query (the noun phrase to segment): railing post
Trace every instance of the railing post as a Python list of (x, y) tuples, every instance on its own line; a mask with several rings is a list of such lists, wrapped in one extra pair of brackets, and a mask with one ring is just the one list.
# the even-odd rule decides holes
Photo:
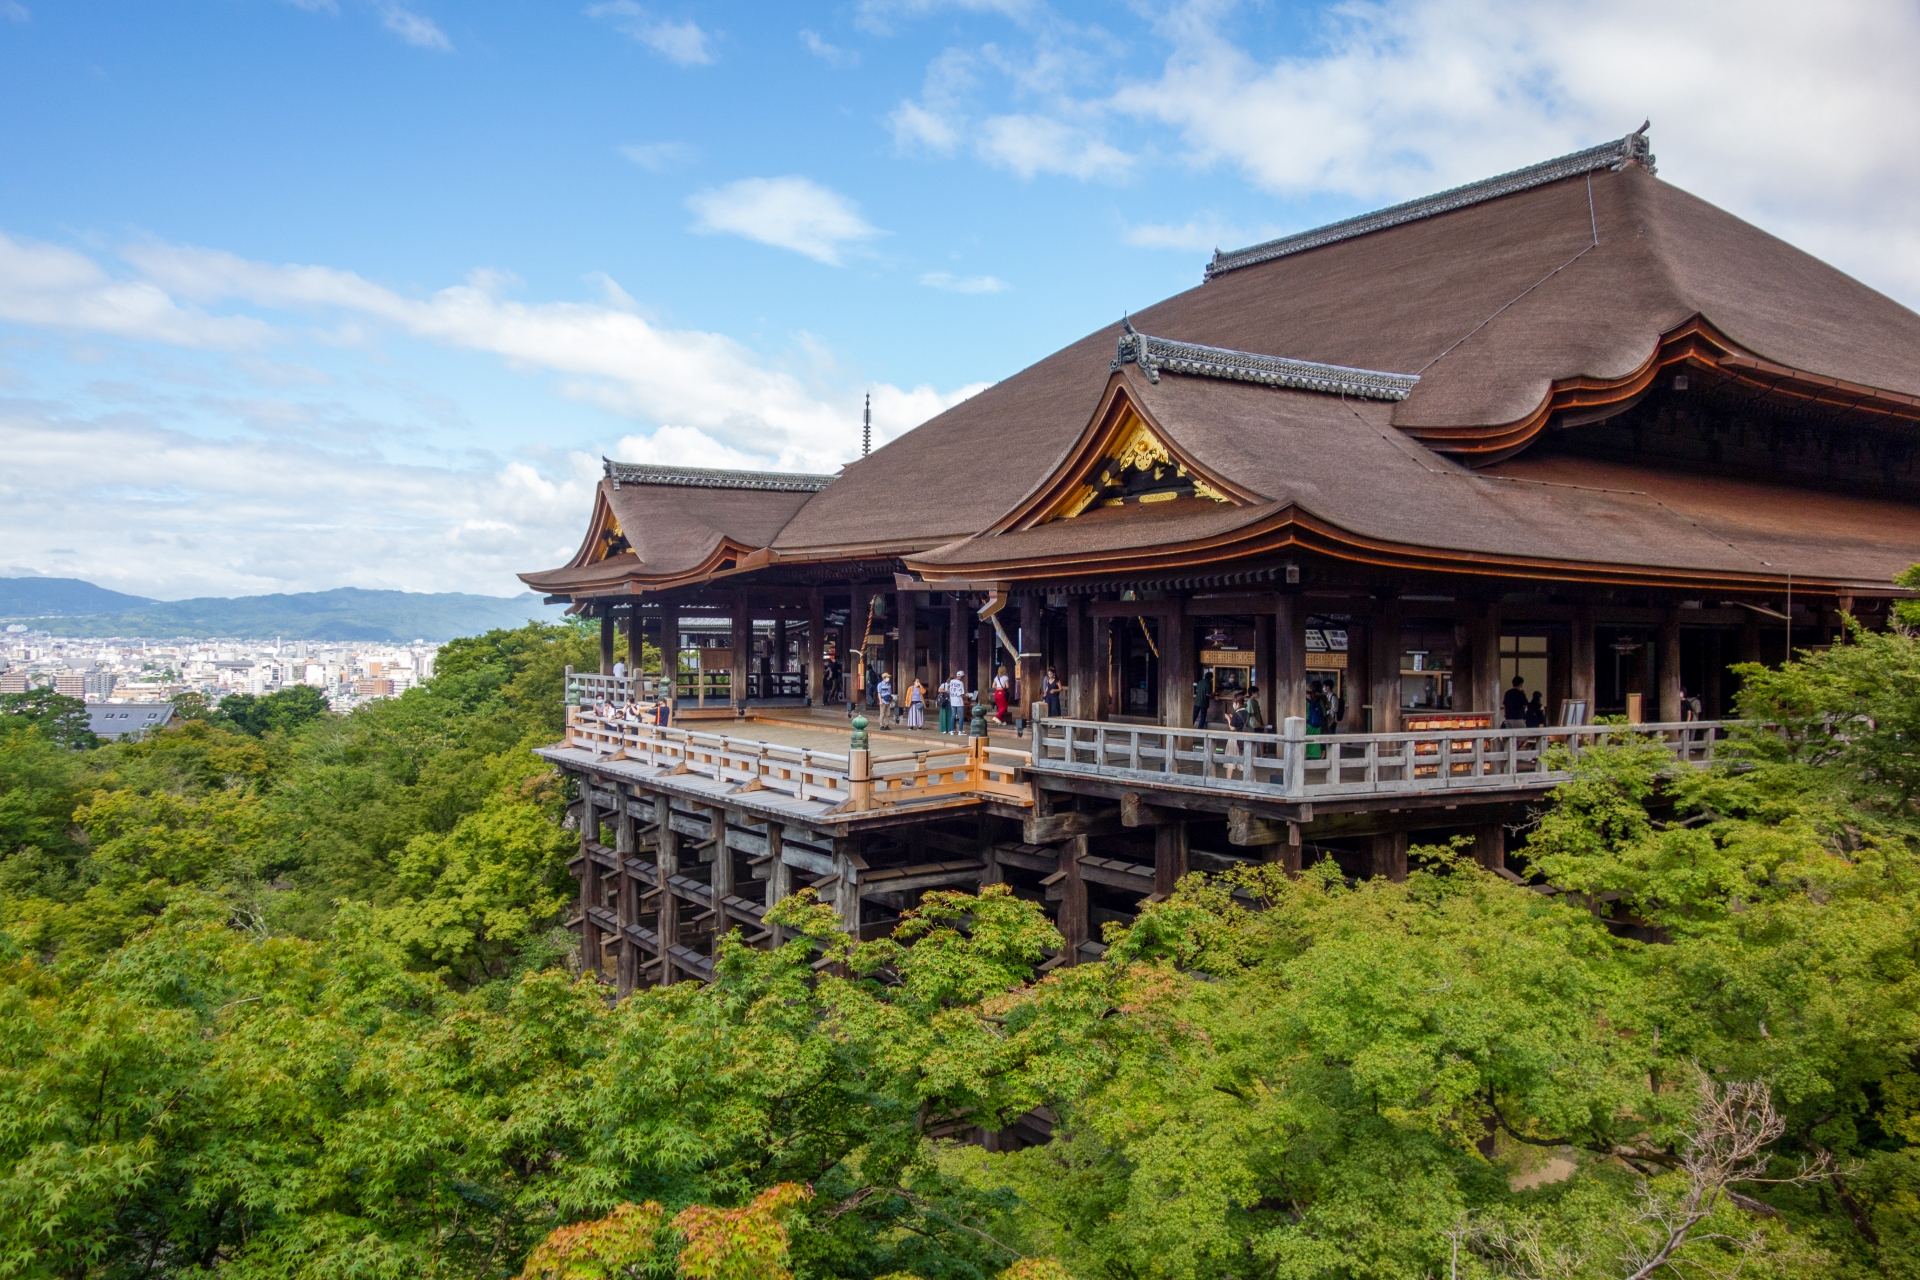
[(1306, 722), (1303, 717), (1289, 716), (1283, 721), (1282, 734), (1283, 767), (1284, 785), (1288, 795), (1297, 797), (1305, 793), (1305, 776)]
[(852, 808), (856, 811), (866, 811), (872, 807), (872, 783), (868, 742), (868, 722), (863, 715), (856, 715), (852, 722), (853, 732), (850, 744), (848, 773)]

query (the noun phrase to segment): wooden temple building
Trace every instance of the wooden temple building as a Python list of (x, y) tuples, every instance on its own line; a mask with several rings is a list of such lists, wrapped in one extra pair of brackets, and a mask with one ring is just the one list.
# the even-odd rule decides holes
[[(709, 973), (714, 939), (733, 926), (764, 942), (766, 905), (812, 884), (855, 931), (880, 931), (928, 889), (1003, 882), (1056, 913), (1071, 964), (1186, 870), (1333, 856), (1350, 875), (1404, 875), (1407, 843), (1468, 834), (1490, 868), (1549, 785), (1548, 748), (1606, 736), (1598, 716), (1656, 724), (1681, 756), (1704, 756), (1737, 688), (1729, 666), (1832, 642), (1844, 614), (1885, 626), (1895, 575), (1920, 557), (1920, 317), (1822, 262), (1657, 178), (1646, 132), (1448, 192), (1213, 258), (1200, 285), (1071, 344), (828, 477), (608, 464), (577, 556), (524, 582), (600, 621), (607, 665), (617, 629), (667, 652), (678, 709), (671, 728), (601, 720), (591, 707), (616, 688), (604, 671), (574, 680), (568, 740), (542, 753), (581, 781), (583, 956), (622, 988)], [(879, 675), (986, 690), (1004, 664), (1023, 725), (976, 739), (873, 726), (856, 742), (841, 696), (869, 705)], [(1224, 696), (1253, 688), (1265, 734), (1226, 732)], [(1508, 728), (1502, 700), (1519, 675), (1546, 723)], [(1057, 716), (1035, 713), (1048, 668), (1064, 686)], [(693, 627), (729, 643), (689, 647)]]

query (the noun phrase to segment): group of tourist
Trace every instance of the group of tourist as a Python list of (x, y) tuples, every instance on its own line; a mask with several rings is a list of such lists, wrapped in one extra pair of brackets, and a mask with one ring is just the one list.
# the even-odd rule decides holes
[[(937, 709), (939, 733), (966, 736), (969, 731), (970, 708), (978, 692), (969, 689), (964, 670), (956, 670), (952, 678), (930, 687), (917, 677), (902, 691), (896, 688), (891, 672), (880, 671), (874, 689), (882, 727), (903, 723), (910, 730), (926, 728), (929, 705)], [(1002, 725), (1014, 723), (1013, 681), (1005, 665), (998, 666), (987, 691), (991, 704), (991, 723)], [(1059, 716), (1063, 687), (1054, 669), (1047, 668), (1039, 695), (1050, 716)], [(847, 704), (849, 717), (854, 714), (855, 703), (850, 699)]]
[(617, 701), (601, 698), (594, 703), (591, 714), (602, 723), (610, 726), (650, 724), (663, 727), (671, 724), (672, 714), (671, 703), (664, 699), (651, 702), (640, 702), (630, 696), (624, 700)]

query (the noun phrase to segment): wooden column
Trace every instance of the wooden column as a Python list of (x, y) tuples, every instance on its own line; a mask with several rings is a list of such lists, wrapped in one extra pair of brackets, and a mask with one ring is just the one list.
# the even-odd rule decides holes
[(720, 949), (720, 941), (730, 927), (723, 900), (736, 894), (734, 856), (726, 841), (727, 812), (717, 808), (710, 811), (710, 820), (713, 825), (712, 834), (716, 839), (713, 849), (713, 861), (709, 884), (712, 897), (712, 909), (715, 913), (712, 953), (717, 959)]
[(1373, 835), (1370, 839), (1370, 875), (1383, 876), (1395, 882), (1405, 881), (1408, 873), (1407, 854), (1409, 843), (1408, 833), (1403, 831)]
[(1569, 697), (1587, 703), (1587, 722), (1591, 723), (1596, 713), (1597, 699), (1597, 686), (1595, 670), (1595, 631), (1593, 609), (1583, 604), (1577, 608), (1571, 624), (1569, 664)]
[(1544, 704), (1549, 724), (1558, 724), (1561, 717), (1561, 708), (1569, 696), (1570, 680), (1570, 645), (1567, 633), (1555, 626), (1548, 635), (1548, 675)]
[(747, 702), (749, 676), (753, 655), (753, 627), (747, 592), (744, 588), (735, 591), (732, 610), (730, 643), (732, 650), (732, 663), (730, 701), (736, 713), (743, 713)]
[(1740, 640), (1740, 662), (1758, 664), (1764, 662), (1763, 655), (1760, 621), (1758, 615), (1749, 611), (1743, 621)]
[(1663, 610), (1658, 631), (1657, 675), (1658, 679), (1658, 719), (1663, 722), (1678, 722), (1682, 717), (1682, 670), (1680, 644), (1680, 626), (1678, 609)]
[(611, 675), (615, 649), (615, 620), (611, 607), (603, 605), (599, 607), (599, 662), (601, 675)]
[(1306, 611), (1304, 599), (1300, 595), (1283, 594), (1279, 598), (1273, 620), (1275, 655), (1271, 679), (1273, 683), (1273, 710), (1269, 723), (1277, 728), (1289, 717), (1306, 717), (1305, 623)]
[(1164, 822), (1155, 827), (1155, 855), (1154, 872), (1155, 896), (1163, 898), (1171, 894), (1179, 879), (1186, 874), (1188, 867), (1188, 837), (1187, 824), (1183, 822)]
[(1500, 823), (1482, 825), (1475, 828), (1473, 834), (1475, 860), (1483, 867), (1492, 871), (1502, 870), (1505, 866), (1505, 850), (1506, 830)]
[(637, 984), (641, 961), (638, 945), (626, 934), (626, 929), (637, 922), (637, 883), (627, 868), (626, 862), (635, 852), (635, 820), (623, 809), (615, 821), (615, 850), (619, 865), (616, 871), (616, 915), (621, 928), (617, 943), (617, 995), (622, 998), (631, 993)]
[[(769, 909), (793, 894), (792, 869), (783, 862), (784, 827), (778, 823), (769, 823), (767, 830), (767, 849), (770, 860), (768, 878), (765, 890), (765, 906)], [(773, 928), (773, 935), (769, 942), (769, 946), (777, 946), (786, 940), (784, 930)]]
[(866, 642), (868, 615), (873, 592), (863, 584), (853, 584), (850, 593), (850, 607), (848, 621), (848, 651), (842, 661), (849, 704), (865, 702), (867, 693), (866, 674)]
[(1723, 702), (1724, 696), (1723, 632), (1718, 627), (1701, 632), (1703, 645), (1704, 687), (1701, 691), (1703, 706), (1703, 718), (1714, 719), (1726, 718), (1727, 712)]
[(1019, 599), (1019, 631), (1016, 637), (1020, 652), (1015, 672), (1016, 684), (1015, 708), (1018, 717), (1024, 719), (1030, 714), (1031, 704), (1039, 700), (1044, 681), (1044, 598), (1030, 592)]
[(1065, 695), (1062, 709), (1067, 717), (1079, 719), (1097, 719), (1091, 697), (1093, 684), (1092, 637), (1093, 628), (1082, 597), (1075, 595), (1068, 598), (1066, 625), (1066, 658), (1062, 675), (1065, 685)]
[(1072, 965), (1079, 963), (1079, 945), (1088, 940), (1089, 921), (1087, 892), (1081, 873), (1081, 859), (1086, 855), (1088, 840), (1085, 834), (1069, 838), (1060, 848), (1058, 863), (1062, 893), (1057, 922), (1063, 941), (1064, 964)]
[(1280, 690), (1280, 678), (1276, 660), (1275, 637), (1275, 618), (1268, 614), (1255, 614), (1254, 621), (1255, 684), (1259, 693), (1257, 700), (1259, 712), (1271, 731), (1280, 723), (1276, 718), (1276, 707), (1284, 705), (1284, 696)]
[(836, 839), (834, 861), (839, 880), (836, 889), (836, 908), (840, 918), (842, 930), (859, 941), (862, 924), (862, 909), (858, 871), (861, 860), (858, 853), (860, 837), (852, 837), (845, 840)]
[(582, 859), (578, 903), (581, 920), (581, 967), (583, 972), (599, 977), (603, 961), (600, 929), (594, 922), (590, 909), (601, 904), (600, 870), (591, 846), (599, 843), (599, 816), (592, 797), (591, 783), (582, 781), (580, 806), (580, 839)]
[(670, 888), (670, 878), (680, 873), (680, 834), (671, 828), (671, 804), (664, 794), (656, 794), (654, 803), (656, 816), (656, 882), (659, 888), (659, 903), (656, 923), (660, 941), (660, 985), (670, 985), (677, 980), (678, 974), (670, 949), (679, 940), (679, 902)]
[[(785, 617), (777, 617), (774, 622), (770, 669), (772, 673), (783, 675), (788, 674), (790, 670), (788, 655), (788, 624)], [(769, 694), (778, 690), (770, 688)]]
[(1401, 643), (1400, 607), (1396, 592), (1389, 590), (1380, 597), (1369, 626), (1368, 647), (1368, 663), (1370, 674), (1367, 701), (1374, 707), (1372, 731), (1380, 734), (1399, 731), (1401, 687), (1400, 677)]
[(967, 666), (967, 611), (965, 602), (960, 593), (952, 591), (949, 595), (948, 618), (948, 641), (946, 659), (939, 677), (942, 682), (950, 680), (956, 671), (964, 671)]
[(1158, 632), (1161, 723), (1169, 727), (1188, 728), (1192, 726), (1195, 697), (1193, 687), (1197, 674), (1184, 596), (1175, 596), (1171, 609), (1159, 616)]
[(665, 693), (671, 699), (677, 698), (681, 640), (678, 606), (672, 603), (663, 602), (660, 606), (660, 628), (661, 672)]
[(818, 706), (824, 703), (824, 593), (819, 587), (809, 589), (807, 629), (804, 647), (805, 694), (809, 705)]
[(991, 689), (996, 666), (1001, 665), (997, 636), (990, 620), (978, 620), (976, 630), (976, 668), (972, 682), (977, 692), (976, 700), (991, 709), (992, 705)]
[(1504, 692), (1501, 679), (1500, 639), (1501, 617), (1498, 602), (1490, 601), (1480, 604), (1469, 624), (1471, 634), (1470, 659), (1472, 666), (1472, 710), (1492, 712), (1494, 716), (1493, 727), (1500, 727)]

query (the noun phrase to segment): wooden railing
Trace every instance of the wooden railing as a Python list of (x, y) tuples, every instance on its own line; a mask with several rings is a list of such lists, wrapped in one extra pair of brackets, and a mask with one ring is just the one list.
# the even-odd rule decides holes
[(591, 707), (603, 700), (618, 704), (631, 700), (652, 701), (658, 697), (660, 678), (655, 675), (616, 677), (595, 672), (578, 672), (569, 666), (566, 670), (566, 705)]
[(1186, 788), (1218, 789), (1296, 801), (1387, 794), (1426, 794), (1551, 787), (1572, 776), (1565, 767), (1590, 746), (1636, 735), (1662, 742), (1678, 762), (1707, 763), (1730, 722), (1698, 721), (1674, 724), (1600, 725), (1522, 729), (1434, 729), (1397, 733), (1309, 736), (1301, 719), (1286, 720), (1280, 735), (1184, 730), (1054, 718), (1033, 722), (1031, 759), (1035, 768)]
[(724, 782), (735, 792), (770, 790), (856, 812), (927, 801), (991, 797), (1022, 804), (1032, 803), (1031, 787), (1021, 776), (1030, 759), (1026, 751), (991, 746), (982, 738), (878, 757), (867, 750), (836, 753), (754, 740), (740, 736), (600, 718), (588, 707), (568, 706), (566, 744), (607, 759), (620, 759)]

